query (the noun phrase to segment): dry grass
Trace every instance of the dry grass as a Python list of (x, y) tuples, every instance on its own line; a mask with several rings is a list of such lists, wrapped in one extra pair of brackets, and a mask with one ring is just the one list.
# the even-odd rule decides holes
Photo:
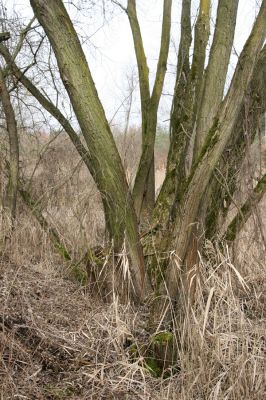
[[(120, 305), (114, 297), (112, 304), (107, 304), (91, 294), (90, 286), (82, 286), (71, 279), (68, 266), (54, 251), (47, 235), (23, 206), (19, 204), (18, 220), (11, 239), (2, 250), (0, 265), (0, 399), (99, 399), (244, 400), (261, 400), (266, 397), (265, 384), (265, 364), (266, 348), (265, 343), (266, 321), (265, 254), (258, 228), (265, 220), (265, 203), (262, 203), (239, 236), (232, 256), (226, 246), (223, 251), (209, 242), (205, 243), (205, 257), (201, 259), (194, 308), (184, 306), (182, 321), (174, 321), (176, 328), (173, 332), (178, 347), (177, 368), (168, 370), (164, 377), (153, 377), (147, 367), (144, 349), (150, 337), (148, 315), (148, 310), (144, 307), (137, 308), (132, 305)], [(55, 141), (42, 151), (49, 138), (42, 140), (38, 149), (25, 137), (25, 151), (22, 162), (25, 176), (32, 179), (32, 189), (39, 200), (47, 220), (57, 228), (63, 241), (75, 259), (80, 259), (88, 246), (104, 242), (104, 220), (97, 190), (86, 170), (80, 163), (64, 135), (59, 142)], [(5, 225), (0, 225), (1, 237), (5, 237)], [(132, 170), (136, 160), (126, 159)], [(132, 357), (132, 344), (139, 350)], [(42, 156), (37, 169), (35, 167), (41, 150)], [(159, 175), (163, 175), (163, 169), (158, 168)]]
[(174, 332), (178, 345), (178, 369), (166, 379), (153, 377), (148, 370), (142, 352), (132, 360), (131, 342), (141, 349), (149, 336), (147, 314), (147, 309), (119, 305), (115, 299), (111, 304), (105, 304), (91, 295), (89, 289), (69, 280), (66, 270), (54, 259), (48, 258), (38, 261), (15, 264), (6, 256), (2, 257), (0, 265), (1, 296), (0, 317), (0, 350), (1, 354), (0, 375), (0, 387), (1, 399), (23, 398), (28, 399), (174, 399), (182, 400), (211, 399), (261, 400), (265, 398), (265, 334), (266, 328), (265, 291), (265, 270), (251, 259), (248, 272), (243, 277), (232, 263), (226, 249), (222, 252), (209, 243), (205, 243), (209, 258), (201, 263), (201, 274), (197, 282), (196, 300), (193, 309), (187, 308), (185, 318)]
[(206, 243), (209, 259), (200, 264), (201, 276), (198, 286), (197, 298), (195, 307), (187, 313), (187, 318), (182, 334), (183, 344), (180, 357), (184, 374), (182, 382), (182, 399), (265, 399), (265, 382), (264, 382), (266, 313), (265, 306), (265, 268), (260, 268), (251, 258), (248, 274), (243, 276), (232, 263), (227, 249), (222, 253), (218, 247), (214, 248), (210, 243)]
[(1, 261), (1, 358), (0, 375), (2, 380), (1, 391), (2, 398), (55, 399), (73, 398), (80, 399), (126, 399), (149, 398), (154, 386), (161, 383), (151, 377), (144, 367), (141, 359), (130, 363), (128, 350), (125, 346), (125, 337), (141, 337), (145, 332), (141, 319), (141, 311), (133, 310), (130, 306), (126, 307), (119, 306), (116, 302), (108, 306), (98, 301), (78, 285), (65, 279), (52, 268), (40, 266), (14, 266), (6, 260)]

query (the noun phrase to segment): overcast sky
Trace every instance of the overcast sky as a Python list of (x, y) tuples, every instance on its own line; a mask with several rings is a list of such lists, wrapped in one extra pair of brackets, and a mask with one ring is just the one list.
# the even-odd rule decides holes
[[(108, 118), (111, 118), (127, 94), (127, 76), (136, 67), (136, 63), (131, 33), (127, 17), (124, 12), (117, 7), (108, 6), (108, 0), (106, 10), (106, 19), (102, 14), (102, 8), (103, 0), (94, 0), (95, 6), (91, 9), (88, 0), (73, 0), (76, 6), (82, 5), (85, 10), (79, 11), (75, 7), (68, 5), (68, 9), (78, 31), (84, 38), (89, 36), (89, 40), (83, 45), (93, 77)], [(163, 0), (137, 0), (137, 8), (146, 52), (151, 73), (151, 82), (153, 80), (159, 49)], [(178, 44), (180, 27), (181, 0), (173, 0), (172, 43), (169, 58), (169, 63), (164, 92), (165, 94), (161, 103), (160, 116), (159, 121), (163, 121), (169, 117), (168, 113), (173, 88), (176, 57), (176, 48)], [(234, 46), (235, 52), (232, 56), (231, 64), (228, 76), (232, 76), (233, 68), (237, 59), (236, 54), (239, 54), (249, 34), (259, 7), (260, 0), (239, 0), (239, 8)], [(32, 14), (29, 0), (4, 0), (3, 2), (10, 16), (14, 9), (25, 24)], [(136, 90), (132, 121), (137, 122), (139, 113), (138, 95)], [(217, 0), (213, 0), (212, 25), (214, 25)], [(196, 17), (198, 1), (193, 0), (193, 16)], [(117, 120), (121, 123), (125, 109), (121, 108)]]

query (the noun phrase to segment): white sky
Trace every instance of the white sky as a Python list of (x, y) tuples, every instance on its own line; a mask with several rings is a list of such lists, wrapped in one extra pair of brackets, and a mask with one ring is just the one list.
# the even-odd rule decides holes
[[(126, 14), (117, 7), (112, 7), (112, 13), (107, 11), (106, 16), (108, 23), (104, 23), (101, 11), (103, 0), (96, 0), (93, 10), (77, 11), (75, 7), (67, 6), (77, 29), (82, 35), (90, 37), (90, 41), (83, 45), (93, 77), (108, 118), (111, 118), (127, 94), (126, 76), (136, 65), (134, 50), (129, 24)], [(163, 0), (137, 0), (137, 8), (146, 52), (151, 73), (151, 81), (154, 75), (159, 49), (161, 21), (163, 5)], [(234, 46), (237, 54), (239, 54), (248, 36), (259, 8), (259, 0), (239, 0), (239, 8)], [(169, 64), (164, 93), (172, 93), (174, 82), (174, 66), (176, 59), (174, 47), (178, 45), (180, 24), (181, 0), (173, 0), (172, 43), (169, 58)], [(30, 18), (32, 13), (29, 0), (3, 0), (8, 14), (12, 14), (12, 10), (15, 10), (25, 25)], [(168, 112), (172, 97), (165, 95), (161, 102), (159, 121), (163, 121), (169, 118)], [(136, 90), (132, 121), (136, 123), (139, 119), (138, 94)], [(232, 75), (234, 65), (236, 61), (236, 56), (232, 56), (232, 61), (228, 76)], [(85, 0), (73, 0), (76, 5), (82, 4), (86, 8), (89, 2)], [(196, 17), (198, 1), (193, 0), (193, 15)], [(213, 0), (213, 24), (215, 21), (215, 11), (217, 4), (217, 0)], [(123, 107), (118, 114), (119, 122), (123, 121)]]

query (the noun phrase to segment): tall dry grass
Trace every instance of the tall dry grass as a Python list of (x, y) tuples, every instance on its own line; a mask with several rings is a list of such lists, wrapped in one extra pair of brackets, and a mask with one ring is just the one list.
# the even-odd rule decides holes
[[(265, 333), (266, 329), (265, 290), (265, 254), (262, 231), (265, 232), (265, 200), (263, 200), (241, 232), (233, 249), (206, 242), (199, 268), (200, 273), (196, 278), (196, 292), (193, 307), (183, 303), (182, 321), (177, 319), (177, 313), (173, 313), (173, 336), (177, 346), (176, 364), (174, 368), (167, 367), (163, 376), (153, 376), (147, 364), (146, 353), (150, 335), (148, 306), (119, 305), (116, 296), (109, 305), (92, 294), (89, 286), (82, 286), (69, 277), (69, 265), (54, 250), (47, 233), (43, 231), (23, 203), (19, 202), (17, 222), (12, 236), (2, 247), (0, 262), (0, 399), (24, 398), (29, 399), (100, 399), (245, 400), (261, 400), (265, 398)], [(62, 240), (74, 259), (78, 260), (90, 246), (104, 242), (104, 220), (99, 195), (92, 180), (65, 136), (61, 134), (57, 138), (21, 135), (22, 151), (21, 163), (23, 175), (49, 222), (56, 227)], [(126, 160), (130, 173), (136, 169), (140, 145), (133, 131), (125, 148), (123, 143), (119, 143), (122, 158)], [(156, 149), (159, 175), (164, 173), (166, 149), (167, 145), (159, 144)], [(243, 199), (250, 187), (243, 181), (239, 200)], [(1, 238), (5, 237), (5, 225), (1, 218)], [(250, 182), (247, 167), (245, 177)], [(126, 256), (122, 260), (126, 265)]]
[[(35, 399), (176, 399), (180, 400), (205, 399), (239, 399), (261, 400), (265, 398), (265, 272), (251, 258), (249, 273), (244, 275), (233, 265), (226, 247), (223, 251), (206, 242), (208, 258), (201, 261), (194, 307), (186, 307), (184, 320), (178, 321), (173, 314), (175, 328), (173, 334), (178, 347), (175, 369), (168, 368), (164, 377), (152, 376), (145, 360), (147, 342), (149, 338), (148, 311), (145, 307), (137, 308), (131, 305), (120, 305), (115, 297), (111, 304), (104, 304), (101, 300), (91, 296), (89, 289), (82, 288), (76, 283), (66, 280), (58, 262), (44, 257), (40, 262), (20, 261), (16, 263), (2, 256), (0, 269), (1, 285), (0, 380), (1, 399), (25, 398)], [(132, 343), (138, 350), (132, 358)]]

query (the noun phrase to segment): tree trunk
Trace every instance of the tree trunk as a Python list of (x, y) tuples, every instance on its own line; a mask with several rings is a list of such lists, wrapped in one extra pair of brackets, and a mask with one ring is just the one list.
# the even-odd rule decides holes
[(13, 107), (11, 101), (9, 93), (6, 85), (4, 75), (2, 69), (0, 69), (0, 96), (6, 120), (9, 142), (9, 152), (10, 156), (9, 163), (9, 174), (6, 195), (4, 200), (4, 204), (9, 213), (9, 217), (11, 224), (12, 229), (16, 216), (17, 191), (18, 189), (19, 167), (19, 146), (17, 128), (17, 124)]
[[(266, 35), (266, 0), (264, 0), (257, 18), (249, 38), (240, 56), (230, 88), (226, 97), (221, 105), (220, 109), (215, 121), (206, 138), (205, 142), (198, 160), (193, 166), (190, 176), (186, 183), (181, 201), (179, 201), (177, 216), (172, 229), (174, 233), (175, 241), (175, 249), (180, 261), (180, 265), (182, 266), (190, 243), (193, 226), (199, 211), (199, 207), (214, 169), (231, 137), (235, 123), (239, 114), (244, 97), (252, 76), (253, 70)], [(167, 285), (170, 297), (175, 298), (178, 288), (178, 270), (176, 265), (172, 264), (167, 273)]]
[(213, 41), (210, 53), (210, 57), (203, 84), (204, 87), (202, 95), (202, 101), (199, 107), (199, 114), (197, 118), (197, 124), (195, 140), (194, 156), (195, 160), (199, 154), (207, 134), (212, 125), (214, 117), (215, 117), (224, 94), (224, 87), (232, 48), (234, 36), (238, 6), (238, 0), (233, 1), (229, 0), (220, 0), (218, 5), (217, 16)]
[(246, 139), (253, 143), (255, 137), (259, 135), (260, 130), (261, 120), (266, 111), (266, 88), (265, 84), (266, 78), (266, 46), (264, 45), (253, 72), (253, 76), (233, 130), (234, 134), (225, 150), (217, 168), (213, 176), (208, 190), (209, 194), (205, 200), (206, 207), (205, 224), (205, 233), (207, 238), (211, 240), (215, 237), (220, 237), (220, 229), (225, 223), (230, 206), (234, 201), (234, 194), (238, 187), (239, 177), (239, 172), (246, 154)]
[(100, 101), (86, 60), (77, 35), (65, 8), (61, 0), (51, 1), (31, 0), (31, 4), (37, 18), (43, 27), (48, 37), (54, 51), (62, 80), (67, 91), (89, 151), (90, 157), (90, 171), (101, 194), (104, 207), (107, 228), (116, 251), (120, 249), (125, 237), (130, 259), (131, 274), (130, 278), (132, 283), (131, 291), (137, 300), (143, 299), (146, 283), (143, 254), (139, 239), (136, 218), (131, 197), (120, 157), (117, 150), (112, 134), (108, 125), (102, 105)]
[(152, 93), (150, 93), (149, 72), (136, 10), (136, 0), (128, 0), (127, 12), (131, 28), (138, 68), (141, 105), (142, 119), (142, 152), (135, 180), (133, 191), (133, 195), (135, 208), (138, 219), (150, 222), (152, 212), (155, 202), (155, 178), (154, 155), (154, 149), (157, 125), (157, 115), (167, 67), (167, 62), (170, 40), (171, 18), (172, 0), (164, 0), (161, 40), (160, 51), (157, 67), (156, 75)]
[(154, 153), (153, 155), (148, 176), (145, 184), (142, 203), (140, 218), (141, 221), (150, 221), (154, 209), (155, 201), (155, 172)]

